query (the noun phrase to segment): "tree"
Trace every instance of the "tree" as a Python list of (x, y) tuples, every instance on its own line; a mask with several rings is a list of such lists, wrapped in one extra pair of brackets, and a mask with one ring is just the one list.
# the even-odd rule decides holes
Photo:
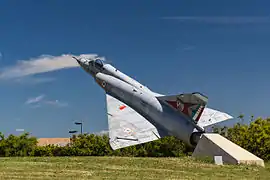
[(237, 118), (239, 118), (242, 124), (243, 124), (244, 120), (244, 114), (240, 114)]

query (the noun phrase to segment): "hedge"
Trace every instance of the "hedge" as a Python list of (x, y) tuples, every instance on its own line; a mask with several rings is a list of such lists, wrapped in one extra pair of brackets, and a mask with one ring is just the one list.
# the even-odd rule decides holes
[[(29, 133), (25, 133), (19, 136), (9, 135), (6, 139), (4, 134), (0, 133), (0, 156), (4, 157), (13, 156), (122, 156), (145, 157), (178, 157), (190, 155), (194, 149), (187, 146), (180, 140), (172, 136), (165, 137), (155, 141), (125, 148), (113, 151), (108, 143), (110, 138), (106, 135), (85, 134), (71, 137), (71, 143), (65, 146), (61, 147), (53, 145), (41, 146), (37, 146), (37, 137), (29, 137)], [(215, 127), (214, 131), (219, 133), (252, 153), (265, 160), (270, 160), (270, 119), (265, 119), (259, 118), (246, 125), (239, 123), (230, 128), (223, 127), (223, 129), (228, 130), (226, 134), (224, 130), (220, 132)]]

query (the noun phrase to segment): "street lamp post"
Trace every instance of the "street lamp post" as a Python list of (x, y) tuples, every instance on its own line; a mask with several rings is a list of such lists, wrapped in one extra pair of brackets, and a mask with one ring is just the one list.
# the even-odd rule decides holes
[(79, 132), (75, 130), (70, 130), (69, 133), (72, 134)]
[[(72, 134), (79, 132), (76, 130), (70, 130), (69, 133)], [(71, 134), (70, 141), (71, 143), (73, 139), (74, 140), (75, 137), (76, 139), (76, 136), (72, 135)]]
[(83, 127), (82, 122), (75, 122), (76, 125), (80, 125), (81, 133), (82, 134), (83, 129), (82, 125)]

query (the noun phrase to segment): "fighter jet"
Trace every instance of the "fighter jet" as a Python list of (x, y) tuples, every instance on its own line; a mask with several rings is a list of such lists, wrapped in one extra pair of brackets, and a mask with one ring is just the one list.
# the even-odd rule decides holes
[(229, 114), (212, 109), (206, 107), (208, 102), (208, 97), (198, 92), (186, 93), (171, 95), (162, 95), (151, 90), (134, 79), (130, 77), (114, 67), (98, 56), (89, 58), (83, 57), (77, 57), (73, 56), (84, 70), (91, 75), (100, 87), (105, 91), (106, 97), (107, 114), (108, 118), (109, 140), (110, 145), (113, 150), (144, 143), (156, 140), (165, 136), (174, 136), (178, 138), (188, 145), (195, 147), (199, 140), (202, 134), (206, 132), (204, 128), (232, 118)]

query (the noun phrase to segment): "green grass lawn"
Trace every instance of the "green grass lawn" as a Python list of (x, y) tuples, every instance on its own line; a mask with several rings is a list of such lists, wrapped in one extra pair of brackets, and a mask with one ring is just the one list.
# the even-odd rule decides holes
[(266, 164), (266, 168), (262, 168), (251, 166), (231, 166), (233, 165), (219, 166), (208, 163), (203, 163), (190, 158), (138, 158), (116, 157), (38, 157), (27, 157), (23, 158), (0, 158), (0, 179), (121, 179), (125, 180), (132, 179), (194, 179), (198, 180), (205, 179), (270, 179), (270, 164)]

